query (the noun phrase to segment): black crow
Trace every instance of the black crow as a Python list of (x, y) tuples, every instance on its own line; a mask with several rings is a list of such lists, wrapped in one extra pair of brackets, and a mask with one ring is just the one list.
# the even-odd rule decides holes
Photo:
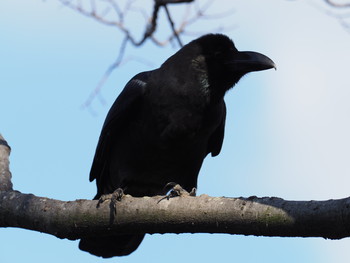
[[(223, 143), (226, 111), (224, 96), (246, 73), (275, 68), (274, 62), (264, 55), (254, 52), (239, 52), (234, 44), (227, 36), (220, 34), (207, 34), (189, 43), (168, 59), (157, 69), (137, 74), (127, 84), (112, 106), (104, 123), (97, 147), (90, 174), (90, 181), (96, 179), (97, 187), (95, 199), (121, 188), (125, 193), (136, 197), (160, 195), (166, 194), (164, 188), (169, 182), (175, 182), (188, 191), (197, 186), (197, 177), (204, 159), (210, 152), (213, 157), (219, 154)], [(97, 256), (108, 257), (128, 255), (136, 249), (144, 238), (144, 234), (124, 234), (107, 237), (82, 238), (78, 247)]]

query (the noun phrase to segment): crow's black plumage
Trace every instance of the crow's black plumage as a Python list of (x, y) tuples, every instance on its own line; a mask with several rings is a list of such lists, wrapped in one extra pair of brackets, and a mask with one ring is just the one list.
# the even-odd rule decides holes
[[(275, 67), (273, 61), (264, 55), (254, 52), (239, 52), (227, 36), (219, 34), (210, 34), (201, 37), (189, 43), (163, 63), (161, 67), (155, 70), (138, 74), (129, 81), (111, 108), (107, 116), (101, 132), (90, 174), (90, 181), (96, 179), (97, 187), (96, 199), (119, 188), (123, 189), (125, 193), (134, 196), (150, 196), (164, 194), (164, 186), (170, 182), (176, 182), (188, 191), (197, 186), (197, 177), (204, 159), (210, 152), (213, 157), (219, 154), (222, 146), (224, 134), (226, 110), (224, 99), (225, 92), (235, 85), (245, 73), (269, 69)], [(80, 241), (80, 248), (98, 256), (107, 257), (127, 255), (134, 251), (142, 241), (144, 235), (130, 235), (124, 234), (108, 237), (85, 238)]]

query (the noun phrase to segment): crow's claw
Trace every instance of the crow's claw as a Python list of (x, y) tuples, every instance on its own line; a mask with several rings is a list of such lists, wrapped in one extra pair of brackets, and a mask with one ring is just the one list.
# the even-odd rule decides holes
[(171, 188), (171, 189), (167, 195), (166, 195), (157, 202), (158, 203), (163, 200), (165, 199), (169, 200), (169, 199), (174, 197), (189, 196), (195, 196), (196, 194), (196, 188), (193, 188), (190, 193), (188, 192), (180, 186), (180, 185), (173, 182), (170, 182), (169, 184), (168, 182), (164, 188), (166, 191), (170, 186)]
[(114, 216), (116, 213), (116, 205), (117, 201), (121, 201), (124, 195), (123, 189), (119, 188), (112, 193), (110, 194), (103, 195), (99, 198), (97, 206), (98, 207), (104, 202), (107, 200), (110, 200), (110, 205), (113, 210)]
[(190, 192), (189, 191), (189, 196), (191, 196), (195, 197), (196, 195), (197, 190), (194, 186)]

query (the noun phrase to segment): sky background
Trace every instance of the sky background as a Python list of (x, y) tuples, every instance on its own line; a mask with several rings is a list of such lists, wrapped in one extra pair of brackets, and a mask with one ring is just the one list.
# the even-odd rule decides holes
[[(234, 40), (238, 49), (257, 51), (267, 55), (277, 63), (277, 71), (272, 70), (249, 74), (226, 96), (228, 111), (225, 142), (221, 153), (217, 158), (208, 157), (205, 161), (199, 177), (198, 195), (204, 193), (214, 196), (276, 196), (290, 200), (322, 200), (349, 197), (350, 171), (349, 79), (350, 36), (335, 18), (328, 15), (322, 1), (246, 0), (228, 1), (216, 0), (209, 13), (215, 14), (233, 9), (232, 15), (215, 20), (202, 20), (188, 29), (192, 32), (209, 33), (223, 25), (231, 29), (224, 32)], [(128, 80), (138, 72), (158, 67), (168, 57), (177, 51), (177, 47), (158, 48), (147, 42), (141, 49), (127, 48), (127, 54), (146, 59), (148, 63), (130, 62), (113, 72), (100, 93), (105, 103), (95, 99), (89, 111), (81, 107), (107, 68), (116, 58), (122, 36), (116, 28), (106, 26), (66, 8), (56, 1), (16, 0), (0, 0), (0, 121), (0, 132), (12, 147), (10, 159), (14, 188), (22, 192), (63, 200), (90, 199), (95, 195), (95, 183), (89, 183), (88, 176), (98, 137), (107, 111)], [(318, 238), (278, 238), (250, 237), (220, 234), (184, 234), (148, 235), (137, 251), (127, 257), (102, 260), (77, 249), (78, 241), (61, 240), (52, 236), (22, 229), (4, 228), (0, 230), (0, 244), (1, 262), (180, 262), (320, 262), (348, 262), (350, 255), (350, 240), (331, 241)], [(145, 29), (139, 14), (130, 17), (131, 26), (139, 33)], [(168, 24), (163, 19), (158, 34), (163, 36), (168, 34)], [(184, 8), (171, 8), (175, 17), (182, 17)], [(139, 1), (148, 12), (152, 6), (144, 1)], [(191, 41), (196, 35), (183, 37), (185, 43)]]

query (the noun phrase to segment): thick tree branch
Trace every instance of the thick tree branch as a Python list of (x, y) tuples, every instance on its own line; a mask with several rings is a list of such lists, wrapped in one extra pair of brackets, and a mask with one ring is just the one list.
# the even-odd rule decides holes
[(11, 176), (8, 159), (10, 149), (5, 140), (0, 136), (0, 227), (17, 227), (47, 233), (60, 238), (75, 239), (88, 236), (109, 235), (117, 233), (221, 233), (266, 236), (305, 237), (321, 237), (333, 239), (338, 239), (350, 236), (350, 198), (324, 201), (287, 201), (279, 198), (271, 197), (257, 198), (259, 197), (239, 198), (211, 197), (207, 195), (203, 195), (196, 197), (184, 196), (161, 200), (162, 196), (136, 198), (128, 195), (124, 196), (122, 201), (116, 203), (116, 211), (108, 200), (99, 205), (97, 200), (61, 201), (22, 193), (12, 190)]
[(117, 203), (115, 217), (109, 201), (103, 203), (97, 208), (97, 201), (81, 200), (65, 202), (12, 191), (10, 192), (0, 192), (0, 227), (19, 227), (51, 234), (60, 238), (77, 239), (82, 237), (94, 235), (110, 235), (116, 233), (221, 233), (266, 236), (307, 237), (321, 237), (333, 239), (338, 239), (350, 236), (350, 198), (324, 201), (286, 201), (282, 199), (265, 197), (236, 198), (212, 197), (205, 195), (194, 197), (188, 196), (173, 198), (159, 202), (161, 196), (137, 198), (126, 195), (121, 202)]

